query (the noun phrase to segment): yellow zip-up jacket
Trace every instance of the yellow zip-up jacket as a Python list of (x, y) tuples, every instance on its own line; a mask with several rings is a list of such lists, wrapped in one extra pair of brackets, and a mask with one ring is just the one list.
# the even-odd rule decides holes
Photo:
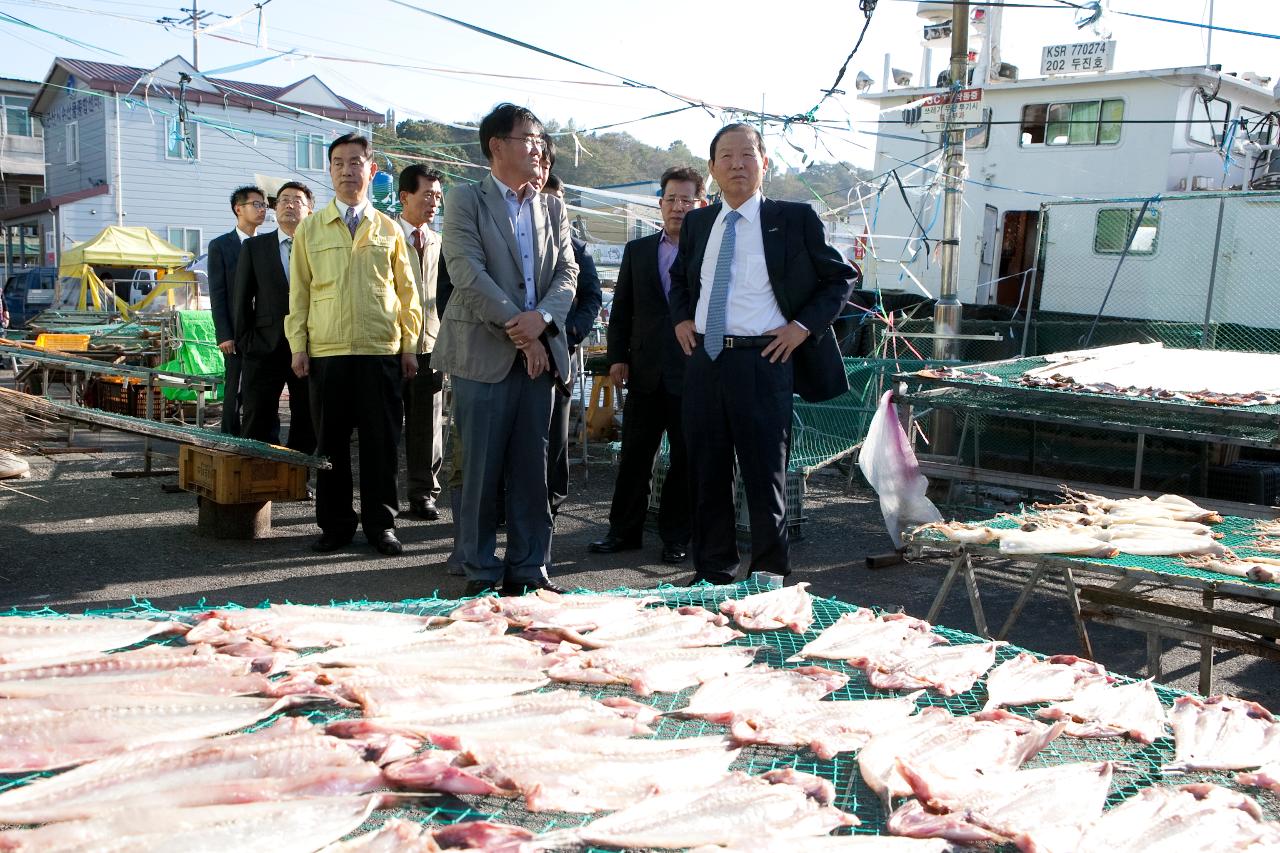
[(411, 266), (410, 253), (401, 228), (393, 219), (373, 209), (363, 217), (353, 239), (334, 201), (302, 221), (294, 234), (290, 267), (290, 309), (285, 321), (285, 332), (292, 351), (316, 357), (351, 355), (391, 355), (417, 352), (423, 312)]

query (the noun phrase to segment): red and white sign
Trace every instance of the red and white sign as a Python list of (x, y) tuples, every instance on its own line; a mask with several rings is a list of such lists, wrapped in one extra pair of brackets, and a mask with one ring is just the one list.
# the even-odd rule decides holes
[(979, 88), (972, 88), (953, 93), (949, 91), (930, 96), (921, 106), (921, 130), (929, 133), (978, 125), (982, 122), (983, 99), (983, 90)]

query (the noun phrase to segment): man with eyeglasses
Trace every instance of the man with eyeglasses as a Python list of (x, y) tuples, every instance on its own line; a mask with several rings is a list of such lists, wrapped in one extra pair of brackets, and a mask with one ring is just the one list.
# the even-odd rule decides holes
[[(303, 221), (295, 232), (290, 269), (290, 304), (285, 326), (295, 374), (308, 377), (319, 452), (333, 467), (317, 472), (316, 513), (322, 536), (311, 546), (318, 552), (332, 552), (351, 543), (358, 521), (369, 543), (381, 554), (395, 556), (404, 550), (393, 529), (399, 503), (396, 477), (403, 415), (402, 386), (417, 374), (422, 312), (405, 234), (394, 220), (374, 208), (368, 194), (376, 168), (370, 139), (352, 132), (332, 141), (327, 154), (336, 199)], [(360, 516), (353, 511), (351, 444), (353, 430), (359, 432), (360, 474)]]
[(236, 218), (236, 228), (209, 242), (207, 260), (210, 300), (218, 348), (222, 352), (225, 366), (222, 413), (220, 428), (223, 433), (240, 435), (240, 391), (242, 364), (236, 345), (231, 299), (243, 242), (253, 236), (264, 221), (267, 207), (263, 190), (257, 186), (247, 185), (234, 190), (230, 199), (231, 208)]
[[(449, 195), (442, 250), (453, 286), (433, 354), (433, 366), (452, 376), (454, 412), (465, 453), (459, 531), (469, 596), (500, 589), (505, 594), (519, 594), (533, 587), (561, 591), (542, 574), (550, 546), (552, 522), (547, 495), (547, 451), (555, 376), (568, 377), (568, 350), (563, 330), (574, 295), (577, 274), (564, 207), (558, 199), (536, 191), (545, 146), (542, 123), (527, 109), (504, 102), (493, 109), (479, 124), (479, 142), (492, 171), (477, 184), (454, 187)], [(507, 549), (503, 559), (496, 558), (496, 498), (498, 482), (506, 480)]]
[(405, 438), (410, 512), (423, 520), (436, 521), (440, 516), (436, 501), (441, 491), (439, 474), (442, 463), (442, 394), (443, 374), (431, 368), (431, 354), (438, 335), (440, 323), (437, 308), (437, 284), (439, 269), (440, 238), (430, 227), (443, 200), (442, 173), (412, 163), (401, 171), (398, 180), (398, 195), (401, 208), (399, 223), (410, 245), (413, 271), (423, 311), (423, 325), (418, 347), (418, 374), (404, 386)]
[(662, 487), (658, 519), (663, 561), (675, 565), (686, 560), (691, 525), (686, 451), (681, 421), (685, 355), (677, 342), (669, 306), (670, 268), (676, 256), (681, 226), (688, 211), (707, 205), (703, 176), (694, 169), (684, 166), (668, 168), (661, 177), (661, 232), (626, 243), (622, 258), (609, 319), (608, 352), (611, 379), (617, 388), (627, 387), (619, 463), (606, 537), (587, 546), (589, 551), (604, 554), (640, 549), (648, 504), (652, 466), (665, 431), (669, 448), (669, 463)]
[(316, 440), (310, 407), (308, 382), (291, 371), (292, 353), (285, 335), (285, 318), (289, 311), (289, 269), (293, 239), (299, 225), (310, 214), (314, 201), (313, 192), (304, 184), (292, 181), (282, 185), (274, 199), (278, 231), (252, 237), (244, 242), (236, 276), (232, 304), (237, 351), (242, 359), (242, 436), (261, 441), (279, 442), (279, 407), (282, 390), (288, 386), (290, 415), (287, 447), (309, 455), (315, 451)]

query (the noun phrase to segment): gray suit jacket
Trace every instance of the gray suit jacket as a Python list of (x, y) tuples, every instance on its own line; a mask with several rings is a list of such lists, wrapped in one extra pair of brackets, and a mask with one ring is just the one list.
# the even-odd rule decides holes
[(416, 263), (416, 253), (410, 240), (406, 229), (411, 228), (403, 219), (397, 217), (397, 222), (406, 233), (406, 241), (410, 254), (410, 259), (415, 262), (411, 264), (423, 311), (423, 327), (419, 342), (419, 354), (431, 353), (438, 335), (440, 323), (438, 314), (437, 291), (438, 270), (441, 247), (441, 238), (429, 228), (425, 229), (426, 241), (421, 264)]
[[(491, 174), (478, 184), (454, 187), (448, 194), (442, 251), (454, 288), (447, 305), (432, 356), (433, 368), (464, 379), (493, 383), (503, 380), (514, 366), (517, 350), (503, 329), (506, 323), (524, 310), (525, 296), (522, 267), (505, 200)], [(574, 296), (578, 271), (563, 206), (559, 199), (538, 193), (532, 204), (535, 281), (537, 308), (552, 314), (553, 322), (546, 335), (555, 369), (559, 377), (569, 377), (569, 355), (564, 327)]]

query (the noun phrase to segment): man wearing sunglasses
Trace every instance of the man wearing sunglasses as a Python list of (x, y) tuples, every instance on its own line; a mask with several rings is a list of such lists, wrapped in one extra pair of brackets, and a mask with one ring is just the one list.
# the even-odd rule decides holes
[(240, 435), (240, 383), (242, 364), (236, 345), (231, 303), (231, 298), (243, 242), (253, 236), (264, 221), (267, 208), (265, 192), (257, 186), (247, 185), (235, 189), (230, 198), (231, 209), (236, 217), (236, 227), (231, 231), (212, 240), (208, 247), (207, 268), (209, 280), (209, 293), (216, 338), (224, 359), (225, 369), (221, 431), (228, 434)]

